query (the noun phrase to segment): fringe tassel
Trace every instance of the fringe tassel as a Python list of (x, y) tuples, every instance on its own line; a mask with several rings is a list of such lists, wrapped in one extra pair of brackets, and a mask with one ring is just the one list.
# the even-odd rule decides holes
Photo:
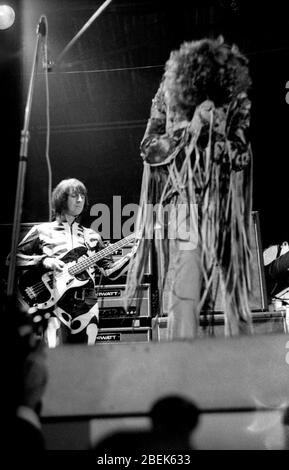
[[(234, 156), (228, 142), (213, 142), (214, 110), (212, 110), (206, 149), (201, 151), (197, 145), (203, 124), (195, 118), (194, 134), (189, 130), (189, 126), (184, 130), (180, 143), (173, 153), (164, 162), (152, 165), (144, 164), (140, 202), (136, 230), (139, 235), (139, 245), (136, 255), (131, 261), (128, 271), (126, 291), (126, 306), (128, 306), (139, 290), (150, 250), (154, 250), (157, 256), (158, 284), (161, 299), (167, 277), (169, 266), (169, 241), (166, 235), (167, 225), (162, 226), (161, 212), (154, 216), (154, 205), (158, 204), (159, 211), (163, 210), (166, 204), (174, 205), (175, 201), (180, 201), (190, 209), (192, 204), (198, 203), (198, 233), (201, 250), (201, 266), (204, 283), (199, 309), (203, 307), (210, 294), (217, 271), (221, 271), (221, 282), (224, 293), (226, 328), (227, 334), (238, 334), (240, 322), (246, 322), (249, 331), (252, 331), (251, 313), (248, 296), (250, 289), (251, 268), (250, 233), (252, 190), (252, 161), (250, 148), (250, 164), (240, 171), (232, 170), (232, 164)], [(227, 157), (222, 161), (222, 151)], [(215, 299), (211, 299), (213, 310)]]

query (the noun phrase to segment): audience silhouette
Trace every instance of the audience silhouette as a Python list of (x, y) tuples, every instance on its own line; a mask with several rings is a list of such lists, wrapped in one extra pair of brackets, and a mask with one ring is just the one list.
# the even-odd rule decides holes
[(282, 422), (284, 431), (284, 450), (289, 450), (289, 404), (285, 409), (283, 416)]
[(103, 455), (108, 452), (111, 455), (117, 454), (121, 452), (121, 455), (141, 454), (142, 453), (180, 452), (184, 453), (194, 450), (192, 435), (199, 422), (200, 411), (196, 405), (188, 398), (176, 395), (168, 395), (157, 400), (153, 405), (149, 413), (151, 424), (151, 430), (145, 430), (136, 429), (117, 431), (105, 437), (94, 446), (93, 450), (99, 455)]
[[(33, 451), (45, 450), (45, 444), (40, 419), (43, 395), (45, 390), (48, 378), (45, 350), (46, 347), (43, 342), (42, 335), (38, 332), (39, 324), (37, 327), (33, 324), (33, 320), (26, 311), (21, 311), (15, 297), (6, 297), (1, 294), (2, 300), (1, 307), (2, 313), (9, 323), (9, 340), (13, 346), (13, 354), (9, 355), (8, 361), (9, 367), (7, 375), (9, 386), (6, 391), (7, 395), (6, 400), (7, 405), (6, 409), (8, 416), (8, 427), (9, 431), (5, 437), (7, 440), (7, 445), (4, 450), (10, 450), (12, 444), (13, 451), (20, 451), (21, 454)], [(17, 452), (10, 453), (11, 457), (17, 457)]]

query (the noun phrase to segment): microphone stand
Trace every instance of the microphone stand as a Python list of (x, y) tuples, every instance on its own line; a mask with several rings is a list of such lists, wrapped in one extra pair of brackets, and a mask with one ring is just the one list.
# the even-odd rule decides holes
[(33, 62), (25, 110), (24, 125), (21, 134), (21, 142), (19, 156), (18, 176), (15, 202), (13, 226), (11, 246), (9, 268), (7, 287), (7, 296), (12, 297), (14, 292), (15, 276), (16, 260), (20, 229), (20, 221), (22, 213), (24, 188), (26, 172), (29, 138), (30, 136), (29, 129), (31, 110), (34, 87), (39, 55), (39, 47), (41, 42), (40, 38), (46, 34), (46, 19), (42, 16), (40, 19), (36, 32), (37, 36), (34, 52)]
[[(20, 229), (20, 222), (22, 211), (24, 188), (28, 152), (29, 132), (29, 128), (31, 109), (35, 78), (37, 69), (39, 53), (40, 37), (46, 35), (46, 17), (42, 15), (40, 18), (37, 29), (37, 37), (34, 54), (33, 63), (30, 80), (27, 101), (25, 111), (24, 127), (21, 133), (21, 141), (16, 196), (14, 214), (12, 238), (8, 278), (7, 289), (7, 296), (11, 297), (14, 292), (15, 276), (16, 260)], [(56, 63), (60, 63), (63, 57), (77, 40), (88, 28), (112, 1), (113, 0), (105, 0), (104, 2), (96, 11), (64, 49), (58, 57)], [(45, 67), (49, 67), (47, 63)]]

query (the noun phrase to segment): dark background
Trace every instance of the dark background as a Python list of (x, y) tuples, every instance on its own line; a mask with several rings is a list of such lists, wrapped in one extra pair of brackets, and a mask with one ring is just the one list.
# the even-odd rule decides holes
[[(289, 79), (289, 17), (286, 2), (279, 0), (273, 2), (237, 0), (198, 0), (170, 2), (153, 0), (114, 0), (66, 54), (62, 62), (49, 73), (51, 134), (50, 141), (50, 156), (54, 187), (63, 177), (76, 177), (84, 181), (89, 190), (90, 204), (102, 203), (112, 207), (113, 196), (122, 196), (122, 206), (128, 203), (138, 203), (142, 171), (142, 164), (139, 154), (139, 146), (149, 114), (152, 99), (158, 87), (165, 63), (172, 49), (178, 48), (183, 41), (223, 35), (227, 43), (235, 42), (248, 57), (253, 81), (251, 138), (254, 156), (254, 182), (253, 209), (259, 211), (263, 246), (288, 240), (288, 136), (289, 104), (285, 102), (286, 84)], [(59, 54), (103, 2), (81, 0), (27, 0), (8, 3), (15, 8), (16, 18), (14, 25), (6, 31), (0, 31), (1, 63), (1, 156), (3, 186), (1, 224), (12, 224), (19, 155), (20, 134), (23, 124), (25, 106), (36, 38), (36, 28), (41, 14), (47, 15), (49, 59), (55, 61)], [(48, 176), (45, 155), (46, 122), (45, 117), (45, 81), (40, 59), (33, 97), (28, 160), (24, 198), (22, 222), (40, 222), (48, 220), (48, 199), (47, 192)], [(87, 213), (85, 223), (90, 225), (94, 218)]]

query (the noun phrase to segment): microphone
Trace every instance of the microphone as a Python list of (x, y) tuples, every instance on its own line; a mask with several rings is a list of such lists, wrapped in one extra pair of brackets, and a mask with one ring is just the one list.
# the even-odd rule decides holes
[(53, 69), (55, 65), (54, 61), (49, 59), (46, 60), (45, 57), (44, 53), (43, 55), (42, 62), (42, 66), (45, 71), (47, 68), (48, 73), (49, 72), (53, 71)]
[(47, 33), (46, 18), (46, 17), (42, 15), (40, 18), (37, 28), (37, 34), (39, 34), (44, 37), (45, 37)]
[(37, 28), (37, 34), (41, 35), (43, 39), (42, 44), (42, 65), (43, 69), (49, 71), (47, 72), (51, 72), (54, 65), (54, 62), (47, 57), (47, 44), (48, 28), (47, 19), (45, 15), (41, 15)]

